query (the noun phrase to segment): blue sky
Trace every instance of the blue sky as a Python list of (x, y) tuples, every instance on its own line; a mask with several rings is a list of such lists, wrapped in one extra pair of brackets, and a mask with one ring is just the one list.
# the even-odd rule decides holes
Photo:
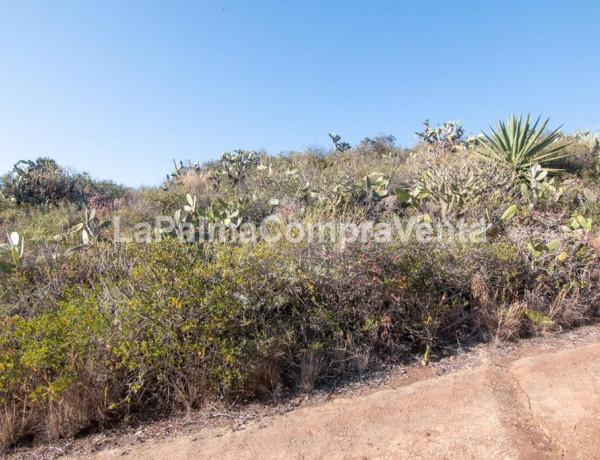
[(171, 158), (201, 161), (217, 158), (221, 152), (238, 148), (263, 149), (273, 153), (329, 145), (328, 132), (335, 131), (352, 144), (379, 133), (394, 134), (402, 146), (414, 143), (413, 134), (427, 117), (434, 123), (461, 118), (467, 132), (476, 132), (509, 113), (529, 112), (551, 116), (553, 125), (564, 123), (566, 129), (600, 128), (600, 1), (394, 1), (232, 0), (190, 1), (32, 1), (0, 0), (0, 172), (6, 172), (18, 159), (49, 156), (73, 168), (129, 185), (158, 184), (171, 169)]

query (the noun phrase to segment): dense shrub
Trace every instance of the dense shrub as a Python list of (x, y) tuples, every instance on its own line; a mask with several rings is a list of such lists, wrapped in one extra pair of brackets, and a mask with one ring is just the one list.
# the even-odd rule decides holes
[(85, 200), (86, 188), (90, 182), (89, 178), (85, 175), (71, 173), (57, 164), (54, 160), (47, 158), (39, 158), (34, 161), (21, 161), (16, 164), (11, 172), (3, 176), (0, 180), (0, 188), (4, 196), (14, 199), (18, 204), (53, 205), (64, 200), (76, 202), (81, 202)]
[(79, 204), (86, 204), (90, 197), (98, 196), (111, 204), (113, 200), (123, 198), (128, 189), (111, 181), (95, 181), (88, 174), (73, 172), (59, 165), (53, 160), (49, 158), (39, 158), (34, 161), (30, 160), (19, 161), (10, 172), (0, 177), (0, 200), (9, 200), (17, 204), (40, 205), (45, 207), (57, 205), (64, 202)]
[[(211, 398), (245, 398), (255, 395), (276, 395), (289, 390), (310, 389), (324, 379), (367, 369), (383, 361), (398, 361), (417, 353), (472, 338), (515, 338), (539, 328), (568, 326), (592, 315), (597, 280), (591, 279), (589, 256), (570, 266), (579, 281), (574, 286), (571, 272), (551, 270), (555, 258), (549, 258), (532, 269), (530, 260), (507, 244), (470, 247), (396, 243), (375, 246), (351, 245), (341, 252), (337, 246), (259, 244), (249, 247), (183, 245), (171, 239), (161, 243), (116, 248), (109, 245), (98, 245), (52, 269), (38, 260), (9, 281), (4, 278), (2, 305), (23, 305), (4, 314), (0, 331), (0, 399), (12, 417), (1, 422), (20, 427), (3, 440), (6, 444), (31, 433), (42, 438), (69, 435), (90, 424), (105, 424), (129, 414), (154, 415), (198, 407)], [(42, 279), (54, 287), (54, 295), (35, 292)], [(54, 416), (51, 431), (40, 421)]]

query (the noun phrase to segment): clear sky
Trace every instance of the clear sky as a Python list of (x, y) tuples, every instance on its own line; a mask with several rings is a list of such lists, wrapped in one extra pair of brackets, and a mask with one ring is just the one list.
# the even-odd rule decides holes
[(204, 161), (218, 157), (225, 149), (265, 149), (272, 153), (329, 145), (328, 132), (335, 131), (352, 144), (379, 133), (394, 134), (402, 146), (414, 143), (413, 134), (427, 117), (434, 123), (461, 118), (467, 132), (475, 132), (510, 113), (529, 112), (551, 116), (553, 125), (564, 123), (565, 129), (600, 128), (600, 1), (530, 1), (305, 0), (101, 1), (0, 0), (0, 172), (7, 172), (18, 159), (47, 156), (98, 178), (109, 178), (129, 185), (158, 184), (171, 169), (171, 158)]

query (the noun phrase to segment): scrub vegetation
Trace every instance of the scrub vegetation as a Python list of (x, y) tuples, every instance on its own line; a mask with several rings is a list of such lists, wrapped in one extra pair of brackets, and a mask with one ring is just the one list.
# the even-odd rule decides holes
[[(48, 158), (20, 162), (0, 180), (0, 449), (31, 442), (42, 442), (133, 420), (154, 418), (197, 408), (216, 400), (240, 404), (255, 398), (275, 399), (387, 364), (415, 360), (425, 364), (458, 342), (514, 340), (544, 331), (568, 328), (594, 320), (599, 309), (600, 148), (598, 134), (548, 129), (549, 122), (515, 115), (483, 134), (466, 138), (459, 121), (433, 126), (427, 121), (414, 147), (398, 147), (392, 135), (377, 135), (351, 147), (340, 135), (331, 132), (332, 149), (279, 154), (236, 150), (203, 165), (177, 161), (161, 187), (132, 189), (67, 170)], [(348, 240), (337, 233), (320, 242), (298, 237), (299, 228), (321, 223), (371, 225), (386, 222), (428, 224), (459, 221), (479, 225), (480, 238), (408, 238), (394, 234), (388, 239)], [(277, 216), (275, 225), (298, 224), (275, 243), (260, 234), (251, 242), (212, 239), (201, 223), (218, 225), (224, 235)], [(172, 217), (173, 227), (150, 229), (145, 242), (117, 242), (114, 237), (135, 239), (141, 221), (153, 224), (158, 216)]]

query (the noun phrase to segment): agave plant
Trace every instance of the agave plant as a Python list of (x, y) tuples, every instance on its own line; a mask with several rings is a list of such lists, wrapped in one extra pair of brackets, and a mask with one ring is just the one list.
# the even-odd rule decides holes
[[(544, 165), (558, 159), (567, 157), (572, 154), (560, 154), (567, 144), (557, 144), (556, 142), (561, 136), (560, 127), (548, 134), (544, 134), (549, 118), (540, 125), (541, 115), (532, 125), (529, 113), (523, 121), (523, 115), (510, 115), (506, 123), (498, 121), (495, 129), (491, 127), (491, 133), (484, 133), (480, 143), (481, 147), (479, 153), (485, 158), (505, 166), (512, 168), (521, 175), (526, 173), (530, 168), (536, 164)], [(547, 169), (553, 174), (561, 171), (557, 169)]]

